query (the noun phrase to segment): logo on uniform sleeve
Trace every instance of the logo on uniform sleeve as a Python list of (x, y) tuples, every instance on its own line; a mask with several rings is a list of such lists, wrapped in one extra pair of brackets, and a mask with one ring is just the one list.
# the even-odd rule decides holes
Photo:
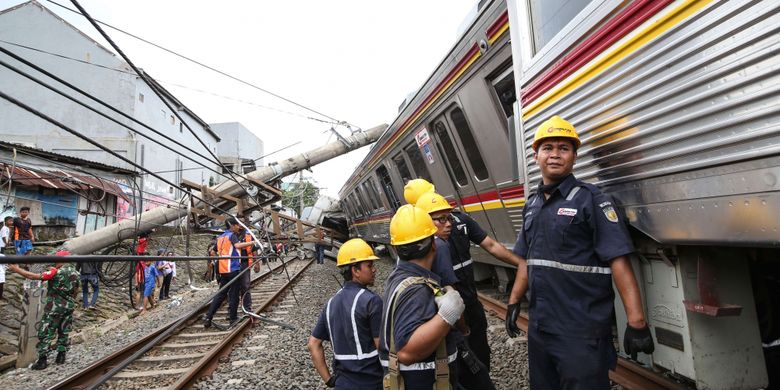
[(616, 211), (612, 205), (611, 204), (602, 207), (602, 211), (603, 211), (608, 221), (615, 223), (619, 222), (618, 221), (618, 216)]
[(557, 212), (557, 215), (570, 216), (576, 216), (578, 210), (573, 208), (559, 208)]

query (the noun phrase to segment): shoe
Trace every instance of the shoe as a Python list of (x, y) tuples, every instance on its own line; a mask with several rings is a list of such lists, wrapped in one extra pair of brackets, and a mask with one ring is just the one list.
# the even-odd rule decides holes
[(60, 364), (64, 364), (66, 359), (66, 352), (62, 351), (57, 353), (57, 357), (56, 358), (55, 363)]
[(204, 319), (203, 324), (204, 328), (210, 328), (212, 326), (212, 322), (211, 319), (205, 318)]
[(47, 361), (47, 357), (46, 356), (43, 356), (39, 357), (38, 361), (30, 367), (33, 370), (42, 370), (48, 367)]

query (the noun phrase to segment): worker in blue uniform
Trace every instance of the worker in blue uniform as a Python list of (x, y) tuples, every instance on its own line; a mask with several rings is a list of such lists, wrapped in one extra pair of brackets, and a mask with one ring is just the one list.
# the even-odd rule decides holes
[(207, 328), (211, 327), (213, 316), (227, 297), (228, 301), (228, 319), (231, 326), (238, 321), (237, 312), (239, 297), (240, 281), (233, 282), (227, 289), (222, 288), (240, 274), (241, 253), (240, 250), (254, 246), (253, 242), (244, 242), (244, 236), (242, 228), (237, 220), (233, 216), (226, 221), (226, 231), (217, 238), (217, 253), (220, 257), (217, 262), (219, 275), (218, 279), (220, 289), (212, 300), (208, 311), (204, 319), (203, 325)]
[[(452, 257), (453, 269), (458, 281), (458, 289), (466, 305), (464, 316), (466, 324), (471, 332), (466, 337), (469, 346), (479, 360), (490, 370), (491, 354), (487, 336), (487, 321), (484, 308), (478, 298), (474, 274), (473, 260), (470, 251), (472, 243), (479, 246), (495, 258), (512, 266), (519, 266), (521, 259), (486, 233), (477, 222), (466, 213), (452, 208), (445, 212), (443, 207), (440, 217), (448, 216), (451, 225), (449, 236), (447, 240)], [(425, 204), (430, 203), (435, 192), (434, 185), (423, 179), (413, 179), (406, 183), (404, 190), (404, 195), (407, 202), (421, 206), (419, 202), (421, 197), (426, 197)]]
[[(308, 346), (314, 366), (328, 387), (334, 387), (338, 389), (382, 389), (383, 371), (378, 358), (378, 349), (382, 310), (382, 299), (366, 287), (373, 286), (376, 274), (374, 261), (380, 259), (375, 256), (371, 247), (363, 239), (355, 238), (344, 243), (338, 251), (337, 264), (345, 280), (343, 287), (326, 304), (308, 341)], [(333, 374), (328, 370), (323, 347), (323, 341), (330, 341), (333, 348)]]
[[(437, 227), (436, 238), (436, 256), (432, 270), (444, 279), (444, 275), (451, 275), (455, 277), (454, 286), (461, 296), (465, 303), (464, 317), (468, 309), (469, 305), (476, 306), (482, 311), (482, 316), (484, 320), (484, 310), (479, 302), (473, 277), (473, 272), (469, 275), (463, 272), (464, 268), (462, 259), (450, 251), (450, 244), (453, 220), (452, 215), (452, 207), (443, 195), (433, 192), (428, 192), (421, 195), (417, 202), (416, 207), (421, 208), (429, 214)], [(461, 318), (455, 326), (461, 334), (458, 341), (459, 361), (459, 381), (462, 386), (468, 389), (490, 390), (495, 388), (490, 377), (488, 368), (474, 352), (469, 339), (472, 335), (472, 330), (467, 322), (468, 318)], [(477, 330), (484, 333), (484, 345), (480, 345), (481, 337), (474, 338), (474, 343), (485, 349), (489, 358), (490, 350), (487, 342), (486, 323)], [(478, 326), (482, 325), (472, 319), (472, 323)], [(457, 271), (463, 276), (454, 276)], [(469, 264), (465, 268), (472, 269)]]
[(436, 249), (434, 238), (437, 229), (428, 213), (412, 205), (404, 205), (397, 210), (390, 223), (391, 244), (398, 254), (400, 261), (388, 278), (385, 287), (383, 314), (380, 342), (380, 360), (385, 368), (384, 387), (391, 389), (458, 389), (456, 333), (452, 328), (462, 315), (465, 306), (458, 292), (450, 286), (442, 288), (439, 277), (431, 271)]
[(532, 389), (610, 389), (608, 371), (616, 366), (616, 354), (612, 344), (612, 323), (614, 308), (613, 282), (621, 297), (628, 320), (624, 341), (626, 352), (634, 355), (639, 352), (653, 353), (654, 345), (644, 314), (639, 290), (628, 256), (634, 251), (626, 225), (619, 215), (614, 200), (593, 185), (577, 180), (572, 172), (580, 141), (574, 127), (562, 118), (555, 116), (539, 125), (533, 142), (534, 158), (541, 171), (542, 180), (536, 192), (527, 198), (523, 213), (524, 225), (513, 251), (527, 262), (527, 267), (519, 267), (510, 296), (506, 324), (509, 335), (513, 337), (520, 332), (516, 324), (521, 296), (530, 291), (528, 342), (530, 385)]

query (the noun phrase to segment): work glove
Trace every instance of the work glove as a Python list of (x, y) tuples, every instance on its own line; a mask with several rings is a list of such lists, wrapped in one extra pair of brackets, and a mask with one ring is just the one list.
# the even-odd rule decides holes
[(624, 336), (624, 349), (626, 353), (630, 355), (633, 360), (636, 360), (637, 354), (639, 352), (643, 352), (650, 355), (654, 350), (654, 344), (651, 333), (647, 324), (641, 329), (634, 328), (627, 324)]
[(450, 326), (454, 326), (462, 314), (465, 309), (465, 305), (459, 293), (455, 289), (450, 286), (444, 288), (444, 294), (435, 297), (435, 301), (438, 308), (438, 313)]
[(337, 374), (333, 374), (335, 375), (332, 375), (326, 383), (325, 383), (327, 387), (332, 388), (336, 387), (335, 386), (338, 375)]
[(521, 305), (518, 301), (518, 303), (510, 304), (507, 307), (507, 312), (505, 320), (505, 324), (506, 330), (508, 334), (511, 338), (517, 337), (521, 332), (519, 328), (516, 323), (520, 312)]

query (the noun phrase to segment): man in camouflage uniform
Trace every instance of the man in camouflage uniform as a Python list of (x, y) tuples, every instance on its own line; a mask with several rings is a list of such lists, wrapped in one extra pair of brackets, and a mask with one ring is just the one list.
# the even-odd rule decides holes
[[(38, 332), (39, 341), (37, 345), (38, 355), (38, 360), (31, 368), (35, 370), (41, 370), (47, 367), (47, 357), (52, 339), (57, 338), (57, 352), (56, 363), (61, 364), (65, 362), (65, 358), (69, 345), (69, 336), (72, 324), (72, 315), (75, 307), (77, 294), (79, 290), (80, 276), (74, 265), (66, 262), (56, 262), (53, 268), (46, 272), (38, 274), (21, 269), (13, 265), (8, 268), (28, 279), (35, 280), (48, 280), (46, 303)], [(68, 256), (70, 252), (64, 251), (58, 251), (55, 256)]]

